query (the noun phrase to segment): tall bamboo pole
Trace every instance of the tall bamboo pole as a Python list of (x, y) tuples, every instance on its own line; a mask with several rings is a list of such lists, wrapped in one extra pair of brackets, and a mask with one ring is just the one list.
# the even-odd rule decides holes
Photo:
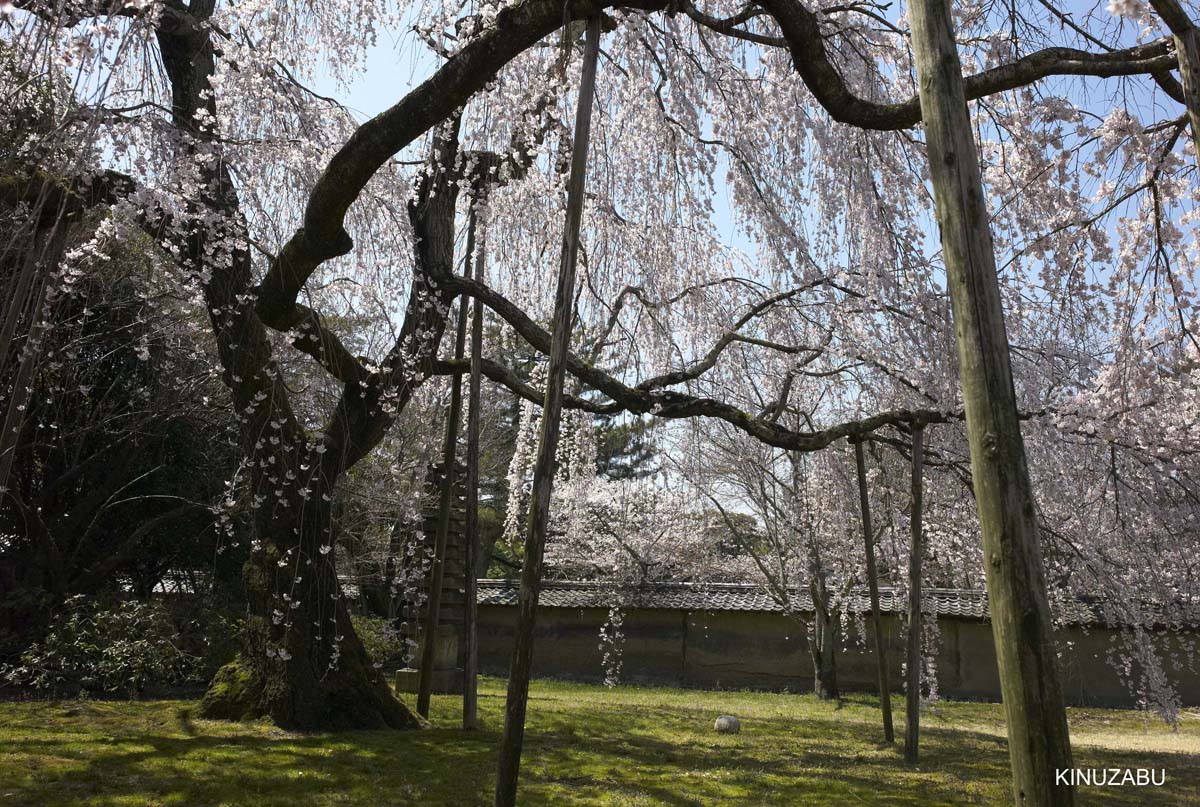
[[(465, 583), (464, 638), (465, 644), (462, 713), (463, 729), (472, 729), (478, 727), (477, 705), (478, 701), (477, 580), (477, 558), (480, 544), (478, 531), (480, 410), (481, 386), (483, 312), (481, 302), (474, 300), (471, 306), (471, 353), (468, 398), (466, 465)], [(484, 274), (484, 237), (478, 230), (478, 200), (472, 200), (468, 228), (468, 244), (475, 247), (468, 252), (472, 265), (472, 274), (475, 280), (482, 282)]]
[(588, 19), (581, 82), (577, 109), (560, 268), (552, 324), (552, 337), (538, 451), (534, 468), (532, 497), (525, 541), (514, 648), (507, 691), (505, 725), (501, 743), (495, 795), (495, 807), (515, 807), (533, 650), (533, 635), (540, 585), (556, 452), (559, 435), (566, 361), (572, 327), (572, 310), (580, 228), (583, 209), (588, 145), (600, 38), (600, 16), (594, 15)]
[[(448, 539), (453, 503), (456, 454), (462, 398), (462, 375), (455, 372), (451, 377), (451, 394), (445, 427), (442, 461), (442, 476), (436, 527), (434, 555), (430, 572), (430, 584), (425, 623), (422, 628), (423, 639), (418, 689), (417, 711), (423, 717), (428, 718), (432, 691), (434, 670)], [(467, 317), (465, 297), (459, 297), (455, 351), (455, 362), (462, 362), (465, 350)]]
[(923, 544), (923, 427), (919, 424), (914, 426), (912, 434), (910, 528), (908, 627), (906, 669), (906, 726), (904, 755), (907, 762), (914, 763), (918, 760), (920, 707), (922, 676), (922, 661), (921, 650), (923, 629), (921, 599)]
[(872, 624), (876, 650), (880, 699), (885, 742), (894, 743), (894, 731), (887, 657), (883, 631), (874, 543), (874, 538), (867, 485), (864, 452), (861, 439), (854, 441), (856, 467), (869, 594), (872, 614)]
[(909, 13), (935, 205), (952, 307), (976, 502), (980, 518), (990, 615), (1006, 714), (1015, 803), (1020, 807), (1072, 807), (1074, 788), (1056, 778), (1056, 771), (1072, 768), (1070, 740), (1056, 658), (1035, 507), (1020, 430), (1002, 305), (987, 211), (948, 0), (910, 0)]

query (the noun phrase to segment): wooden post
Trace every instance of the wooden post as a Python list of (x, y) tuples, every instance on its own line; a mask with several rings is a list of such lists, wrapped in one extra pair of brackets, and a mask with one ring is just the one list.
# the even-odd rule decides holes
[(1015, 802), (1018, 807), (1073, 807), (1074, 788), (1056, 780), (1056, 771), (1073, 767), (1067, 721), (1057, 667), (1035, 506), (1020, 430), (1003, 311), (981, 177), (947, 0), (911, 0), (909, 13), (934, 198), (952, 307), (976, 504), (979, 511), (990, 612), (1007, 723)]
[(922, 675), (922, 579), (923, 539), (922, 519), (923, 499), (923, 426), (916, 424), (912, 432), (912, 474), (911, 485), (908, 625), (906, 668), (906, 731), (904, 755), (907, 762), (914, 763), (918, 760), (920, 706)]
[(894, 731), (886, 650), (883, 631), (874, 545), (874, 539), (867, 486), (865, 463), (862, 439), (856, 439), (854, 444), (861, 517), (865, 548), (866, 568), (872, 615), (873, 630), (877, 657), (879, 691), (885, 741), (890, 744), (894, 742)]
[[(422, 650), (418, 688), (417, 711), (423, 717), (428, 718), (432, 691), (438, 632), (440, 621), (440, 609), (449, 531), (452, 512), (457, 441), (461, 409), (462, 374), (456, 373), (451, 376), (451, 397), (445, 426), (441, 481), (433, 562), (431, 566), (428, 599), (425, 623), (422, 627)], [(455, 349), (455, 361), (461, 361), (465, 351), (466, 325), (466, 298), (460, 296)]]
[(494, 807), (515, 807), (533, 650), (533, 635), (540, 585), (557, 444), (559, 435), (566, 362), (572, 327), (575, 275), (584, 198), (588, 144), (601, 30), (599, 14), (588, 19), (574, 137), (563, 238), (563, 247), (552, 324), (552, 337), (538, 451), (534, 467), (532, 497), (525, 541), (514, 646), (507, 692), (505, 722), (500, 748)]
[[(479, 726), (477, 711), (478, 694), (477, 587), (477, 559), (479, 548), (478, 521), (479, 451), (483, 314), (482, 305), (477, 299), (471, 304), (471, 354), (468, 396), (466, 476), (464, 585), (465, 593), (463, 634), (465, 643), (463, 680), (462, 723), (464, 729), (473, 729)], [(478, 230), (477, 200), (472, 200), (468, 226), (468, 254), (474, 279), (483, 282), (484, 240)]]
[(1178, 0), (1151, 0), (1151, 5), (1173, 34), (1183, 94), (1197, 160), (1200, 160), (1200, 33)]

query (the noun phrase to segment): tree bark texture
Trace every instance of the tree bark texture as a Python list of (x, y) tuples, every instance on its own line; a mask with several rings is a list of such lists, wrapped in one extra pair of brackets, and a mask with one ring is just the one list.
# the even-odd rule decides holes
[[(406, 404), (418, 381), (384, 388), (382, 383), (356, 385), (345, 393), (319, 436), (309, 436), (294, 413), (258, 304), (252, 257), (246, 245), (246, 227), (229, 167), (223, 160), (198, 161), (202, 190), (171, 233), (182, 269), (199, 278), (223, 371), (238, 417), (240, 448), (249, 469), (247, 484), (254, 503), (251, 524), (252, 552), (244, 573), (248, 606), (243, 653), (217, 674), (201, 704), (201, 715), (216, 718), (270, 717), (281, 727), (301, 730), (417, 727), (424, 722), (396, 698), (367, 655), (352, 626), (336, 572), (336, 532), (331, 510), (336, 483), (346, 468), (377, 444), (389, 421), (379, 402), (386, 391), (396, 412)], [(433, 201), (426, 187), (409, 210), (419, 237), (418, 261), (399, 344), (412, 346), (402, 358), (419, 366), (430, 364), (443, 332), (451, 292), (432, 287), (431, 274), (449, 275), (452, 264), (454, 192), (444, 187)], [(157, 28), (157, 39), (171, 89), (172, 117), (185, 153), (213, 145), (213, 128), (208, 123), (219, 116), (210, 81), (216, 69), (210, 28), (195, 19), (191, 25)], [(334, 348), (313, 314), (306, 323), (315, 326), (293, 340), (295, 346), (321, 358)], [(190, 14), (211, 13), (212, 3), (191, 4)], [(444, 171), (434, 172), (427, 182), (447, 185)]]
[(912, 35), (937, 218), (952, 305), (976, 502), (979, 511), (990, 612), (1007, 721), (1014, 799), (1018, 807), (1072, 807), (1074, 788), (1056, 781), (1055, 771), (1072, 767), (1069, 733), (1058, 673), (1035, 506), (1020, 429), (1003, 310), (981, 177), (947, 0), (914, 0), (909, 7)]
[(814, 606), (813, 622), (810, 632), (810, 654), (814, 671), (814, 694), (821, 700), (837, 700), (840, 696), (837, 678), (837, 656), (840, 650), (841, 631), (839, 611), (830, 607), (830, 598), (828, 588), (823, 579), (816, 578), (810, 588)]

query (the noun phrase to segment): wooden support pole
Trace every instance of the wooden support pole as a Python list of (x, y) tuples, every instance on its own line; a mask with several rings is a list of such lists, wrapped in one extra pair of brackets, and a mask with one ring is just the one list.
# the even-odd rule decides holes
[(1016, 807), (1073, 807), (1074, 788), (1056, 778), (1056, 771), (1073, 768), (1067, 719), (1058, 672), (1034, 499), (1021, 435), (1006, 332), (986, 204), (948, 0), (910, 0), (909, 14), (936, 213), (952, 307), (976, 504), (979, 512), (990, 613), (1007, 724)]
[(1152, 7), (1167, 25), (1173, 36), (1186, 109), (1197, 160), (1200, 160), (1200, 33), (1178, 0), (1150, 0)]
[[(451, 377), (451, 394), (445, 427), (442, 463), (443, 474), (439, 496), (434, 553), (430, 574), (430, 580), (425, 623), (422, 627), (422, 649), (418, 688), (417, 711), (423, 717), (428, 718), (432, 692), (442, 592), (449, 532), (453, 509), (455, 466), (462, 398), (462, 375), (456, 372)], [(462, 361), (465, 351), (467, 317), (465, 296), (458, 299), (458, 316), (455, 349), (455, 361)]]
[[(483, 312), (481, 301), (475, 300), (471, 303), (470, 370), (468, 389), (468, 413), (467, 418), (464, 586), (465, 601), (463, 634), (465, 644), (463, 681), (462, 724), (464, 729), (473, 729), (479, 726), (477, 711), (478, 694), (477, 579), (477, 559), (480, 546), (478, 525), (481, 381)], [(472, 199), (468, 227), (468, 253), (474, 279), (481, 282), (484, 278), (484, 238), (478, 227), (477, 201)]]
[(883, 630), (874, 544), (874, 538), (867, 485), (863, 440), (855, 440), (854, 445), (861, 518), (865, 549), (866, 569), (872, 616), (872, 625), (876, 650), (881, 711), (885, 741), (890, 744), (894, 742), (894, 731), (887, 656)]
[(924, 551), (922, 515), (923, 507), (923, 426), (916, 424), (912, 433), (912, 468), (910, 514), (910, 538), (907, 647), (906, 666), (906, 730), (904, 754), (906, 762), (914, 763), (918, 760), (920, 711), (922, 676), (922, 563)]
[(572, 329), (574, 287), (585, 186), (588, 144), (601, 30), (599, 14), (588, 19), (571, 163), (561, 261), (552, 324), (552, 336), (538, 450), (534, 468), (532, 498), (526, 533), (514, 646), (507, 692), (505, 722), (500, 748), (494, 807), (515, 807), (533, 650), (533, 634), (540, 586), (557, 445), (559, 436), (567, 353)]

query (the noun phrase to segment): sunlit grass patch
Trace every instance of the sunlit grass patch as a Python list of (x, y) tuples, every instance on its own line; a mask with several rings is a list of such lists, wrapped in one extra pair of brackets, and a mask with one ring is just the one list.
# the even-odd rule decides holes
[[(612, 689), (556, 682), (534, 682), (522, 774), (521, 805), (604, 805), (634, 807), (728, 804), (758, 805), (991, 805), (1008, 803), (1007, 756), (1001, 706), (994, 704), (941, 703), (923, 717), (922, 760), (916, 768), (904, 765), (898, 748), (882, 744), (877, 704), (870, 696), (849, 696), (839, 705), (794, 695), (617, 687)], [(484, 729), (467, 733), (458, 728), (459, 699), (435, 697), (432, 728), (424, 731), (296, 734), (262, 722), (233, 724), (196, 719), (189, 701), (0, 704), (0, 805), (281, 805), (455, 805), (489, 805), (505, 682), (487, 678), (480, 692)], [(1188, 712), (1176, 730), (1141, 713), (1090, 709), (1071, 711), (1077, 766), (1166, 768), (1165, 788), (1081, 788), (1079, 803), (1086, 805), (1196, 805), (1200, 791), (1200, 719)], [(722, 712), (740, 716), (743, 728), (739, 735), (716, 735), (711, 723)]]

